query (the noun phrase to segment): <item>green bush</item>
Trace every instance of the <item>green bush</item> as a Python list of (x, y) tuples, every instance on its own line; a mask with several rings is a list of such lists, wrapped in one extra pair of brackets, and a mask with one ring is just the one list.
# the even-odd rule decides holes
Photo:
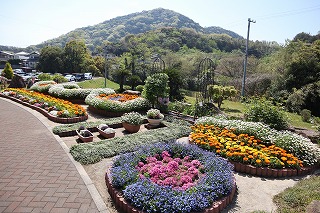
[(142, 95), (148, 100), (149, 100), (152, 105), (153, 108), (161, 108), (155, 106), (159, 104), (158, 102), (158, 98), (161, 98), (168, 97), (168, 93), (169, 89), (168, 86), (168, 82), (169, 78), (167, 74), (163, 73), (157, 73), (147, 77)]
[(282, 130), (287, 128), (288, 126), (287, 118), (283, 110), (279, 107), (275, 106), (269, 101), (262, 99), (252, 99), (247, 107), (245, 111), (245, 120), (247, 121), (262, 122), (269, 125), (270, 127), (278, 130)]
[(136, 86), (136, 91), (142, 92), (144, 88), (144, 85), (140, 85)]
[(68, 82), (68, 80), (63, 76), (58, 74), (54, 74), (56, 75), (51, 76), (52, 80), (56, 82), (57, 83), (61, 83)]
[(40, 81), (51, 81), (52, 80), (52, 76), (50, 74), (46, 73), (43, 73), (39, 75), (38, 78)]
[(306, 122), (310, 122), (311, 116), (311, 111), (307, 109), (302, 109), (304, 110), (301, 110), (300, 114), (302, 118), (303, 121)]
[(8, 79), (12, 79), (13, 77), (13, 71), (10, 63), (8, 62), (6, 62), (5, 67), (1, 74), (3, 76)]

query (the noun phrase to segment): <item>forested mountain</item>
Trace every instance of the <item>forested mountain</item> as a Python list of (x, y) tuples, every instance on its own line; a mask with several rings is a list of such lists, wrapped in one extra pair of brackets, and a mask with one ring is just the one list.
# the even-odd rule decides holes
[(64, 46), (69, 41), (75, 39), (84, 39), (89, 49), (93, 51), (95, 47), (102, 46), (104, 41), (117, 42), (129, 34), (136, 34), (143, 33), (165, 27), (172, 27), (180, 29), (183, 28), (189, 28), (201, 33), (220, 34), (227, 34), (234, 38), (242, 38), (241, 36), (231, 31), (218, 27), (212, 27), (204, 28), (202, 27), (191, 19), (174, 11), (161, 8), (140, 12), (114, 18), (96, 25), (76, 29), (55, 39), (49, 40), (37, 45), (33, 47), (40, 50), (44, 45)]

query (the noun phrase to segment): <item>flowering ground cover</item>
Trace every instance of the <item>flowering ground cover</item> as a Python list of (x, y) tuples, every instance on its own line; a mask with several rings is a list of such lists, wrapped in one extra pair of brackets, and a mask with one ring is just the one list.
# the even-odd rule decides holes
[(202, 211), (212, 205), (214, 201), (231, 193), (234, 186), (233, 166), (222, 158), (216, 156), (214, 153), (205, 151), (194, 145), (185, 145), (174, 143), (167, 144), (161, 143), (148, 146), (140, 147), (138, 151), (121, 155), (116, 158), (110, 171), (113, 186), (122, 190), (124, 198), (133, 206), (146, 212), (191, 212)]
[(56, 85), (57, 83), (54, 81), (40, 81), (35, 83), (30, 87), (30, 91), (31, 90), (38, 92), (44, 93), (48, 93), (49, 90), (52, 85)]
[(192, 132), (190, 135), (192, 141), (196, 144), (202, 148), (213, 151), (222, 156), (233, 161), (240, 162), (253, 165), (259, 167), (264, 166), (272, 168), (299, 168), (303, 166), (302, 161), (300, 160), (292, 154), (281, 148), (274, 145), (265, 145), (261, 140), (247, 134), (235, 134), (232, 129), (221, 128), (213, 125), (208, 125), (198, 124), (192, 127)]
[(135, 95), (123, 94), (118, 94), (106, 93), (102, 91), (97, 91), (99, 92), (92, 92), (86, 97), (85, 101), (88, 105), (97, 109), (101, 109), (110, 112), (121, 112), (126, 113), (124, 112), (139, 111), (145, 111), (150, 108), (150, 104), (148, 100), (144, 98)]
[(19, 99), (23, 101), (36, 106), (44, 109), (48, 111), (51, 115), (59, 117), (63, 117), (70, 118), (74, 117), (85, 116), (86, 114), (86, 110), (81, 106), (62, 99), (55, 98), (45, 94), (37, 92), (24, 89), (14, 88), (7, 88), (9, 89), (5, 89), (2, 93), (5, 95), (11, 96)]
[(287, 131), (277, 131), (264, 124), (255, 122), (247, 122), (236, 120), (228, 120), (211, 117), (204, 117), (197, 120), (190, 136), (194, 142), (205, 148), (216, 152), (223, 156), (235, 161), (251, 164), (257, 166), (265, 166), (273, 168), (299, 168), (302, 166), (310, 166), (315, 165), (320, 162), (320, 149), (308, 139), (294, 133)]
[(51, 85), (51, 86), (48, 91), (48, 93), (52, 96), (59, 98), (70, 100), (75, 99), (80, 99), (84, 100), (90, 93), (93, 90), (91, 89), (82, 89), (75, 83), (65, 83), (63, 84), (57, 84)]
[(176, 139), (190, 135), (190, 127), (188, 126), (176, 124), (174, 123), (164, 122), (165, 127), (160, 128), (156, 129), (151, 129), (147, 131), (130, 134), (123, 137), (118, 137), (93, 143), (79, 144), (75, 145), (70, 148), (70, 152), (74, 159), (82, 164), (91, 164), (99, 162), (102, 158), (109, 158), (121, 154), (128, 152), (136, 151), (140, 146), (145, 145), (157, 143), (158, 141), (170, 143), (175, 141)]

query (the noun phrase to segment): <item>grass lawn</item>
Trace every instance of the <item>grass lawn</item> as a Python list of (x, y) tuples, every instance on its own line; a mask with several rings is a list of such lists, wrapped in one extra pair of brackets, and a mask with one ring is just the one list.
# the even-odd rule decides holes
[[(245, 104), (236, 101), (224, 100), (221, 106), (221, 110), (229, 116), (233, 117), (242, 118), (246, 107)], [(289, 120), (290, 125), (294, 126), (295, 127), (308, 129), (313, 130), (317, 130), (315, 125), (313, 124), (302, 121), (302, 120), (301, 116), (295, 113), (286, 112), (286, 114)], [(196, 100), (195, 97), (187, 96), (185, 97), (187, 102), (193, 104), (195, 104)]]
[(314, 200), (320, 200), (320, 176), (312, 176), (312, 177), (299, 181), (295, 186), (288, 188), (274, 197), (274, 201), (277, 205), (280, 213), (288, 213), (305, 212), (307, 205), (311, 203)]
[[(102, 77), (98, 77), (100, 78), (95, 78), (91, 80), (81, 81), (83, 82), (78, 82), (78, 85), (82, 88), (104, 88), (105, 83), (105, 79)], [(106, 86), (108, 88), (114, 89), (115, 90), (119, 89), (119, 84), (116, 83), (107, 79)]]

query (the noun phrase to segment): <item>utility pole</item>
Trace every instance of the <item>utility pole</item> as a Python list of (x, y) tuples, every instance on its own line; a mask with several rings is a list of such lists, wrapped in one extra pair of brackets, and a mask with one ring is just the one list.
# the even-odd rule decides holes
[(244, 64), (244, 69), (243, 76), (242, 87), (241, 96), (244, 97), (245, 95), (245, 88), (246, 72), (247, 64), (248, 48), (249, 39), (250, 25), (251, 21), (252, 23), (256, 23), (256, 21), (254, 20), (250, 20), (252, 19), (248, 18), (248, 28), (247, 35), (246, 46), (246, 50)]
[(106, 89), (107, 79), (107, 56), (106, 52), (104, 53), (105, 57), (105, 63), (104, 78), (104, 86)]

